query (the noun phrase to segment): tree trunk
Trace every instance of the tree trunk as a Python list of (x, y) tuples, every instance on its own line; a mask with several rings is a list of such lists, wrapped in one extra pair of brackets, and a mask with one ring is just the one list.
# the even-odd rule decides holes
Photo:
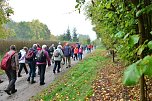
[(140, 101), (146, 101), (145, 93), (144, 82), (145, 84), (144, 76), (143, 74), (140, 79)]
[[(142, 15), (138, 17), (138, 23), (139, 33), (141, 37), (140, 40), (139, 44), (142, 45), (146, 39), (145, 29), (144, 24), (143, 16)], [(144, 82), (145, 82), (144, 79), (144, 75), (142, 75), (140, 79), (140, 100), (142, 101), (146, 101), (145, 95)], [(142, 60), (144, 56), (143, 54), (143, 52), (140, 57)], [(139, 7), (138, 10), (140, 10)]]

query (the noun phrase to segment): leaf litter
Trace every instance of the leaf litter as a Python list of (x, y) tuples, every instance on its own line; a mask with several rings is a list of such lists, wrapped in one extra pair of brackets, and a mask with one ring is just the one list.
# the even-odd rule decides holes
[[(108, 60), (108, 62), (104, 63), (104, 67), (102, 64), (101, 68), (102, 68), (98, 73), (96, 78), (93, 82), (92, 86), (93, 90), (93, 94), (90, 98), (89, 100), (92, 101), (138, 101), (140, 100), (139, 97), (140, 94), (139, 85), (138, 85), (131, 87), (125, 86), (122, 84), (123, 72), (125, 70), (125, 66), (122, 65), (121, 62), (113, 63), (111, 58), (111, 60)], [(105, 53), (103, 54), (100, 55), (102, 56), (106, 56)]]

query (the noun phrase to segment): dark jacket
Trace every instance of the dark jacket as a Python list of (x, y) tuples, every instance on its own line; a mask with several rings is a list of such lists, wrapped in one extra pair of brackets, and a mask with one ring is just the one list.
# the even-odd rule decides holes
[(69, 46), (65, 46), (64, 49), (64, 56), (67, 57), (71, 56), (71, 47)]
[(51, 65), (50, 58), (47, 51), (42, 49), (44, 52), (44, 56), (45, 54), (46, 58), (45, 62), (36, 62), (37, 65), (42, 64), (47, 64), (47, 62), (49, 67)]

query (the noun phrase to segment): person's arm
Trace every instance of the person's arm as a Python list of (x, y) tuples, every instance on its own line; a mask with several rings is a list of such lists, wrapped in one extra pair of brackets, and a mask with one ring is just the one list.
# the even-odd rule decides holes
[(15, 58), (16, 70), (18, 70), (19, 66), (18, 53), (13, 54), (15, 55)]
[(49, 56), (47, 51), (45, 51), (47, 62), (48, 60), (48, 66), (52, 65), (51, 64), (50, 60), (51, 60)]

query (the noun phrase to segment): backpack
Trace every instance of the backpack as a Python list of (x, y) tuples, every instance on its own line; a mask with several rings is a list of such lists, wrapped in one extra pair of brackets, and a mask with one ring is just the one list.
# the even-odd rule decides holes
[(53, 52), (54, 50), (53, 46), (52, 48), (51, 46), (49, 49), (50, 52)]
[(19, 60), (22, 56), (21, 52), (19, 52), (18, 54), (18, 58)]
[(46, 56), (43, 50), (41, 50), (37, 52), (36, 57), (36, 61), (39, 62), (46, 62)]
[(11, 66), (11, 62), (12, 56), (17, 52), (13, 51), (12, 54), (9, 54), (9, 52), (5, 53), (4, 57), (2, 58), (1, 65), (1, 69), (4, 70), (8, 70)]
[(30, 51), (29, 49), (26, 55), (25, 58), (27, 61), (33, 60), (34, 56), (34, 52), (31, 48)]
[(54, 49), (55, 48), (51, 47), (49, 49), (49, 55), (52, 55), (54, 51)]
[(55, 50), (54, 53), (54, 57), (59, 57), (60, 53), (59, 50)]
[(71, 56), (71, 48), (67, 46), (65, 46), (64, 51), (64, 55), (67, 56)]
[(79, 53), (82, 53), (83, 52), (81, 47), (80, 49), (79, 47)]

